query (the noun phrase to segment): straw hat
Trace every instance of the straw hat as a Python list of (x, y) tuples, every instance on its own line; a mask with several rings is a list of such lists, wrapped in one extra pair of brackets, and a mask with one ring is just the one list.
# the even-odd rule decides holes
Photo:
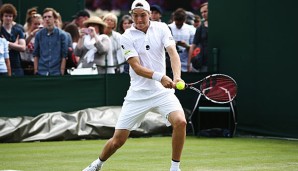
[(91, 23), (93, 24), (97, 24), (101, 25), (105, 27), (106, 25), (106, 23), (100, 18), (96, 16), (91, 16), (91, 17), (83, 22), (83, 23), (85, 26)]

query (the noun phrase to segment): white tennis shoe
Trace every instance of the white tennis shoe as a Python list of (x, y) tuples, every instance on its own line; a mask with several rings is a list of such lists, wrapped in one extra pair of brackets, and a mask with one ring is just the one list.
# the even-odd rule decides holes
[(172, 169), (169, 170), (172, 171), (181, 171), (181, 169), (176, 170)]
[(98, 159), (94, 161), (90, 164), (90, 165), (83, 170), (84, 171), (97, 171), (101, 170), (103, 164), (100, 164)]

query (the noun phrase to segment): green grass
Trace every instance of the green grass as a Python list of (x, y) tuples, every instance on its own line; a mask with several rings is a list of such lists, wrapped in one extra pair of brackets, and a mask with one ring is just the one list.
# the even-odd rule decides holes
[[(243, 138), (207, 138), (187, 137), (183, 154), (181, 166), (182, 171), (291, 171), (298, 170), (298, 141), (281, 140), (271, 139)], [(11, 169), (15, 170), (32, 171), (77, 171), (81, 170), (95, 160), (107, 140), (83, 140), (81, 141), (67, 141), (45, 142), (19, 143), (4, 143), (0, 144), (0, 170), (7, 170)], [(171, 155), (171, 137), (153, 137), (151, 138), (130, 138), (124, 146), (105, 163), (103, 171), (169, 171)]]

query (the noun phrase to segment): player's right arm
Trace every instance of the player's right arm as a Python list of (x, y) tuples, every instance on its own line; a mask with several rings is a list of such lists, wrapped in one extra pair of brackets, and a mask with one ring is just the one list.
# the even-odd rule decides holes
[[(137, 57), (130, 57), (127, 61), (130, 65), (133, 70), (134, 70), (137, 75), (150, 79), (153, 79), (154, 71), (143, 66), (140, 63), (139, 57), (135, 56)], [(174, 84), (172, 80), (172, 79), (165, 75), (163, 75), (160, 81), (162, 85), (166, 88), (173, 88)]]

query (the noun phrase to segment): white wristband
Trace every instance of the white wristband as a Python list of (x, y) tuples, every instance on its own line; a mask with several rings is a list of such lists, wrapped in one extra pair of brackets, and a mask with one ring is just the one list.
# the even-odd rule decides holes
[(154, 72), (152, 76), (152, 79), (157, 81), (161, 82), (162, 78), (164, 75), (163, 74), (158, 72)]

